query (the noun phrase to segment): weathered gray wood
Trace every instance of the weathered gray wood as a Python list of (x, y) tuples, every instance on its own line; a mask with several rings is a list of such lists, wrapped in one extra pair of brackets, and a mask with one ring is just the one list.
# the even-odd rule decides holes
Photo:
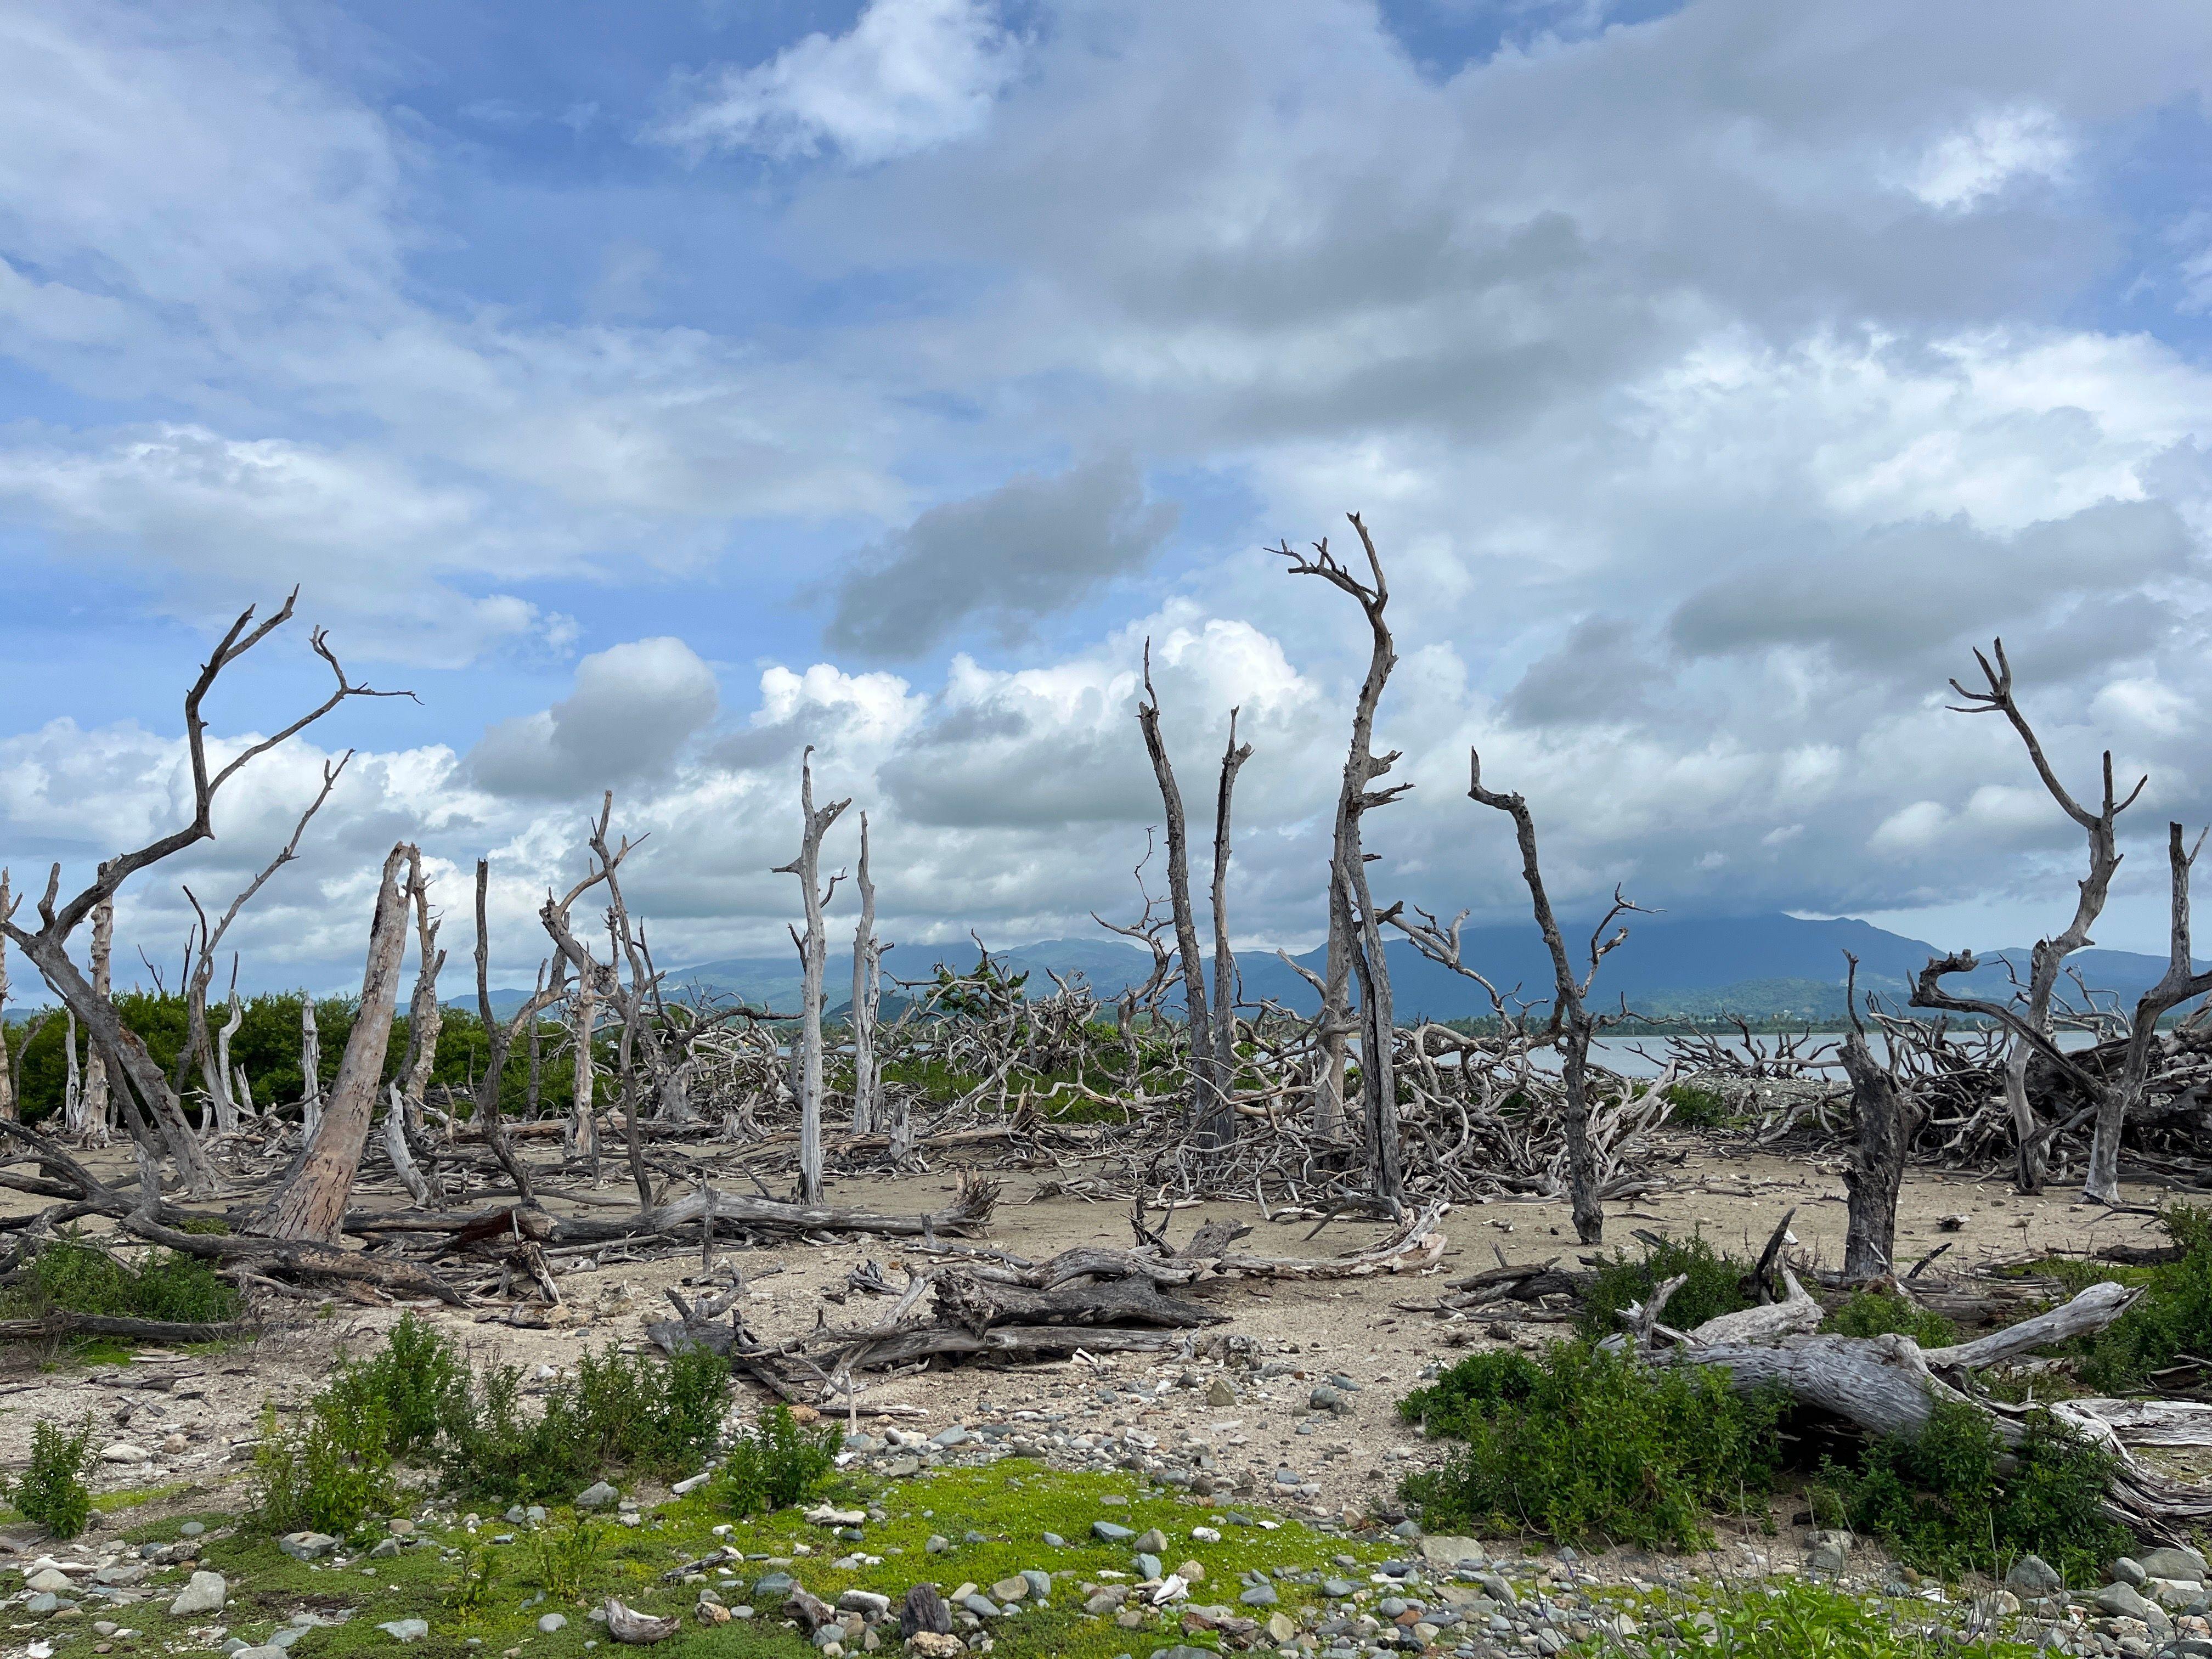
[(360, 1003), (321, 1122), (287, 1180), (252, 1225), (252, 1231), (276, 1239), (327, 1242), (337, 1240), (369, 1130), (394, 1016), (399, 966), (404, 947), (410, 902), (422, 884), (419, 848), (402, 843), (386, 860), (372, 925)]
[(814, 805), (810, 744), (802, 755), (802, 845), (797, 857), (772, 872), (795, 875), (802, 886), (805, 928), (803, 937), (793, 931), (802, 964), (801, 1036), (794, 1066), (800, 1114), (799, 1197), (803, 1204), (819, 1204), (822, 1194), (821, 1112), (823, 1087), (823, 1017), (826, 944), (823, 911), (828, 896), (820, 886), (820, 852), (826, 832), (851, 803), (849, 799), (835, 801), (817, 811)]

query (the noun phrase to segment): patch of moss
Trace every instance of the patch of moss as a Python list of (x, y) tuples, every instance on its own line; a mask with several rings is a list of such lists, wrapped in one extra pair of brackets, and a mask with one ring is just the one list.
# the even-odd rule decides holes
[[(907, 1481), (842, 1476), (830, 1488), (832, 1501), (883, 1510), (856, 1546), (792, 1510), (731, 1522), (707, 1488), (649, 1510), (638, 1527), (608, 1524), (571, 1600), (552, 1597), (531, 1530), (487, 1515), (477, 1532), (425, 1522), (416, 1543), (386, 1560), (301, 1563), (246, 1529), (207, 1541), (200, 1564), (224, 1574), (233, 1587), (224, 1620), (241, 1639), (258, 1644), (301, 1609), (355, 1609), (346, 1626), (314, 1631), (298, 1647), (300, 1659), (389, 1658), (393, 1644), (378, 1625), (406, 1617), (424, 1619), (431, 1634), (407, 1650), (412, 1659), (469, 1659), (519, 1646), (527, 1659), (582, 1659), (586, 1641), (607, 1651), (604, 1630), (586, 1615), (611, 1593), (643, 1613), (684, 1615), (683, 1632), (654, 1650), (663, 1656), (810, 1659), (811, 1647), (781, 1622), (781, 1606), (760, 1605), (756, 1620), (706, 1626), (690, 1618), (700, 1589), (662, 1577), (722, 1545), (713, 1528), (728, 1525), (727, 1542), (750, 1554), (789, 1559), (798, 1582), (828, 1601), (856, 1586), (899, 1599), (912, 1583), (931, 1581), (947, 1593), (968, 1579), (983, 1586), (1030, 1567), (1055, 1575), (1051, 1604), (992, 1623), (1000, 1659), (1092, 1659), (1212, 1638), (1184, 1636), (1170, 1617), (1133, 1630), (1084, 1612), (1079, 1586), (1107, 1571), (1130, 1571), (1130, 1547), (1094, 1540), (1091, 1523), (1102, 1519), (1168, 1534), (1167, 1565), (1194, 1559), (1206, 1570), (1193, 1600), (1236, 1604), (1242, 1571), (1279, 1566), (1322, 1569), (1362, 1583), (1388, 1550), (1324, 1535), (1254, 1509), (1205, 1504), (1143, 1489), (1132, 1476), (1058, 1473), (1024, 1459), (1006, 1459), (979, 1468), (944, 1468)], [(131, 1611), (149, 1650), (180, 1642), (189, 1620), (169, 1620), (159, 1592)], [(752, 1580), (772, 1569), (757, 1559), (744, 1563), (733, 1585), (708, 1575), (730, 1605), (749, 1601)], [(1295, 1614), (1318, 1590), (1294, 1582), (1278, 1582), (1282, 1609)], [(133, 1540), (163, 1541), (179, 1536), (182, 1516), (132, 1532)], [(841, 1570), (830, 1565), (852, 1549), (884, 1558), (881, 1565)], [(535, 1622), (548, 1611), (568, 1617), (563, 1631), (541, 1635)], [(558, 1537), (574, 1528), (569, 1511), (555, 1510), (546, 1526)], [(1193, 1540), (1194, 1524), (1218, 1528), (1218, 1543)], [(952, 1541), (941, 1555), (925, 1549), (933, 1533)], [(184, 1577), (180, 1566), (161, 1575), (159, 1589)], [(1042, 1542), (1048, 1530), (1068, 1540), (1057, 1549)], [(1232, 1511), (1254, 1524), (1230, 1524)]]

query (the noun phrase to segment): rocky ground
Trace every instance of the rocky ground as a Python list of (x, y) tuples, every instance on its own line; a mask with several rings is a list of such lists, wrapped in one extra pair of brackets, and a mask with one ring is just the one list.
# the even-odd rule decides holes
[[(1453, 1249), (1428, 1279), (1225, 1284), (1204, 1291), (1243, 1339), (1237, 1362), (1132, 1355), (915, 1373), (876, 1382), (848, 1456), (854, 1472), (899, 1484), (1008, 1456), (1076, 1474), (1133, 1476), (1173, 1496), (1389, 1549), (1401, 1478), (1438, 1455), (1395, 1416), (1395, 1401), (1425, 1375), (1489, 1342), (1536, 1344), (1562, 1334), (1556, 1322), (1443, 1321), (1416, 1310), (1443, 1279), (1493, 1264), (1577, 1256), (1562, 1205), (1504, 1203), (1457, 1208), (1444, 1223)], [(1973, 1628), (1996, 1613), (2033, 1620), (2032, 1638), (2077, 1651), (2212, 1653), (2194, 1580), (2147, 1560), (2140, 1589), (2120, 1563), (2112, 1584), (2068, 1601), (2028, 1583), (1959, 1599), (1796, 1527), (1723, 1524), (1711, 1552), (1683, 1558), (1537, 1551), (1527, 1540), (1484, 1540), (1477, 1568), (1400, 1540), (1396, 1559), (1413, 1576), (1339, 1567), (1352, 1594), (1315, 1593), (1279, 1646), (1336, 1656), (1422, 1640), (1444, 1652), (1549, 1651), (1599, 1629), (1615, 1601), (1681, 1595), (1689, 1585), (1828, 1576)], [(236, 1510), (262, 1405), (303, 1405), (342, 1352), (367, 1352), (402, 1310), (284, 1303), (256, 1341), (210, 1355), (149, 1352), (88, 1368), (18, 1352), (0, 1385), (0, 1460), (21, 1468), (33, 1422), (94, 1420), (103, 1459), (95, 1483), (120, 1521), (139, 1528)], [(1608, 1209), (1607, 1239), (1699, 1229), (1725, 1248), (1754, 1249), (1787, 1210), (1802, 1250), (1816, 1262), (1838, 1255), (1844, 1220), (1840, 1173), (1827, 1162), (1736, 1155), (1684, 1136), (1661, 1163), (1662, 1188)], [(1946, 1265), (2154, 1239), (2148, 1220), (2072, 1206), (2063, 1193), (2027, 1200), (2002, 1186), (1916, 1172), (1900, 1207), (1900, 1257), (1950, 1245)], [(442, 1307), (416, 1310), (487, 1360), (536, 1369), (572, 1364), (580, 1343), (638, 1342), (645, 1321), (668, 1316), (663, 1291), (698, 1270), (696, 1251), (641, 1261), (613, 1250), (560, 1263), (565, 1310), (546, 1329), (478, 1322)], [(845, 1241), (723, 1253), (748, 1276), (747, 1323), (770, 1338), (809, 1328), (864, 1261), (901, 1279), (896, 1243)], [(1036, 1191), (1066, 1170), (1011, 1172), (989, 1243), (1036, 1260), (1076, 1243), (1127, 1243), (1127, 1211)], [(1324, 1255), (1372, 1242), (1383, 1229), (1340, 1222), (1309, 1241), (1311, 1224), (1270, 1224), (1253, 1206), (1208, 1205), (1174, 1218), (1175, 1238), (1215, 1215), (1251, 1222), (1256, 1254)], [(831, 1201), (904, 1211), (941, 1205), (955, 1178), (950, 1170), (926, 1178), (840, 1182)], [(132, 1565), (114, 1543), (52, 1552), (18, 1527), (19, 1559), (52, 1553), (71, 1583)], [(46, 1638), (19, 1599), (17, 1644)], [(1185, 1636), (1180, 1615), (1141, 1628)], [(1328, 1578), (1324, 1556), (1290, 1566)], [(2147, 1189), (2128, 1196), (2148, 1208), (2164, 1195)], [(1085, 1603), (1114, 1586), (1094, 1575)]]

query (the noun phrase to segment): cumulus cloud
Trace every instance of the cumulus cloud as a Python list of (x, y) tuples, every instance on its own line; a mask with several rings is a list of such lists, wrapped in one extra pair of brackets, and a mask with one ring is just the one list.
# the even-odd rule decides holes
[(1127, 454), (1087, 463), (1052, 477), (1023, 474), (981, 495), (929, 508), (898, 535), (863, 551), (839, 582), (828, 638), (836, 646), (890, 656), (914, 653), (939, 642), (971, 618), (982, 618), (1004, 639), (1019, 639), (1033, 622), (1082, 599), (1113, 578), (1137, 573), (1174, 526), (1177, 512), (1172, 503), (1147, 501), (1135, 462)]
[(466, 757), (467, 771), (476, 785), (496, 794), (528, 797), (571, 797), (664, 775), (689, 741), (714, 718), (720, 700), (713, 670), (678, 638), (659, 637), (630, 642), (586, 656), (578, 665), (572, 696), (544, 711), (492, 726)]
[(811, 33), (763, 64), (678, 82), (683, 104), (654, 130), (660, 140), (694, 150), (749, 148), (778, 158), (814, 155), (831, 148), (858, 166), (883, 161), (977, 133), (987, 124), (994, 98), (1019, 70), (1019, 44), (998, 21), (992, 0), (870, 0), (850, 31), (841, 36)]

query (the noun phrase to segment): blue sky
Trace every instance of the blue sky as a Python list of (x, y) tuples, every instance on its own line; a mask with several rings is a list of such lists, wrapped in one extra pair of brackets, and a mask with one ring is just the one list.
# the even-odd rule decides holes
[[(1355, 616), (1260, 550), (1331, 534), (1363, 509), (1390, 560), (1403, 664), (1383, 723), (1421, 787), (1372, 829), (1392, 894), (1492, 916), (1514, 906), (1512, 863), (1458, 782), (1470, 744), (1536, 802), (1572, 902), (1629, 889), (1672, 909), (1861, 914), (1953, 943), (2011, 944), (2061, 922), (2079, 849), (2005, 731), (1941, 708), (1974, 642), (2004, 632), (2054, 750), (2085, 781), (2102, 746), (2152, 777), (2135, 834), (2212, 816), (2203, 710), (2212, 439), (2212, 20), (2198, 4), (2141, 3), (2085, 25), (2078, 7), (1296, 0), (1189, 8), (957, 0), (539, 8), (466, 3), (258, 7), (0, 6), (0, 555), (10, 603), (0, 675), (0, 862), (98, 857), (174, 809), (180, 687), (223, 618), (291, 586), (362, 675), (421, 699), (349, 706), (226, 810), (217, 842), (132, 894), (125, 922), (154, 943), (181, 932), (179, 878), (221, 889), (279, 845), (322, 752), (361, 750), (301, 866), (248, 933), (249, 977), (343, 981), (378, 846), (417, 836), (447, 872), (495, 858), (507, 961), (532, 963), (530, 897), (572, 862), (578, 813), (607, 786), (654, 847), (638, 878), (674, 956), (772, 948), (781, 930), (799, 749), (872, 815), (887, 908), (902, 938), (1045, 937), (1124, 905), (1156, 805), (1130, 716), (1137, 656), (1152, 636), (1188, 792), (1200, 796), (1233, 703), (1255, 739), (1234, 893), (1240, 936), (1303, 944), (1319, 925), (1318, 842), (1360, 637)], [(219, 730), (265, 730), (318, 684), (301, 626), (226, 690)], [(2105, 944), (2158, 943), (2155, 854), (2124, 866)]]

